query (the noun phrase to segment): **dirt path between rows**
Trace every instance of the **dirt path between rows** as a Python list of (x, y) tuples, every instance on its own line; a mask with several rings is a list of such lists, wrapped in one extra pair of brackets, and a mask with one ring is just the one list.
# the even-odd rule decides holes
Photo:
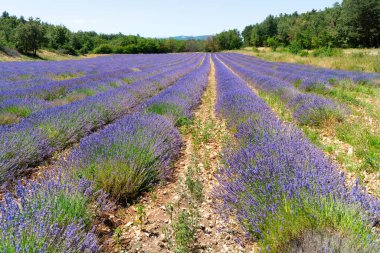
[[(209, 76), (209, 84), (202, 98), (201, 104), (194, 113), (194, 123), (186, 129), (181, 129), (184, 144), (179, 158), (174, 167), (174, 171), (170, 179), (163, 185), (157, 187), (154, 191), (147, 193), (139, 199), (138, 203), (126, 208), (119, 209), (113, 218), (114, 222), (120, 224), (104, 242), (102, 248), (104, 252), (233, 252), (259, 252), (253, 242), (247, 239), (237, 223), (227, 222), (220, 218), (215, 209), (217, 202), (213, 196), (213, 190), (217, 183), (215, 175), (220, 165), (220, 156), (223, 143), (223, 136), (227, 133), (225, 125), (215, 116), (214, 109), (216, 101), (216, 85), (214, 64), (211, 59), (211, 70)], [(187, 213), (187, 220), (192, 222), (188, 223), (179, 217)], [(195, 228), (191, 235), (191, 228)], [(197, 187), (201, 183), (202, 187)]]

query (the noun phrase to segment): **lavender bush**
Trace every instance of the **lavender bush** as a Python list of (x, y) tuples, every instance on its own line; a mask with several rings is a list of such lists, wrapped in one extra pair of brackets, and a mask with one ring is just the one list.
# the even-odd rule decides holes
[(99, 192), (95, 192), (90, 182), (85, 180), (75, 181), (60, 177), (59, 174), (50, 174), (54, 179), (43, 179), (38, 182), (34, 182), (28, 181), (25, 186), (19, 182), (16, 187), (14, 195), (9, 192), (6, 192), (0, 205), (0, 250), (3, 252), (98, 252), (99, 249), (96, 236), (91, 229), (90, 223), (92, 218), (89, 209), (89, 204), (94, 201), (103, 206), (104, 193)]
[[(227, 210), (235, 214), (248, 234), (259, 239), (263, 251), (267, 252), (290, 251), (290, 242), (299, 240), (310, 231), (335, 231), (343, 240), (350, 243), (344, 246), (353, 251), (371, 252), (380, 249), (380, 246), (371, 230), (372, 225), (377, 224), (380, 214), (380, 204), (378, 200), (370, 196), (358, 183), (350, 189), (345, 185), (345, 178), (325, 156), (303, 136), (301, 132), (292, 125), (281, 123), (274, 115), (268, 106), (247, 87), (243, 81), (232, 73), (220, 62), (216, 60), (216, 70), (218, 98), (216, 107), (218, 114), (226, 119), (229, 127), (234, 130), (237, 145), (224, 150), (225, 166), (221, 169), (218, 180), (220, 185), (216, 190), (216, 196), (222, 200), (221, 211), (228, 216)], [(313, 250), (317, 251), (321, 249), (323, 245), (317, 244)], [(331, 252), (335, 249), (329, 248), (326, 252)]]
[[(130, 63), (120, 62), (131, 66), (151, 63), (148, 68), (145, 68), (139, 71), (133, 71), (129, 68), (116, 65), (112, 71), (104, 71), (94, 74), (89, 74), (85, 76), (68, 80), (48, 82), (30, 87), (26, 88), (8, 89), (0, 92), (0, 107), (7, 111), (13, 108), (9, 106), (9, 101), (23, 100), (27, 105), (32, 104), (36, 106), (28, 106), (29, 111), (28, 116), (32, 113), (40, 110), (44, 108), (58, 106), (82, 99), (88, 96), (92, 96), (103, 92), (117, 88), (124, 85), (128, 85), (134, 82), (147, 78), (151, 76), (176, 67), (179, 63), (190, 62), (197, 59), (194, 55), (185, 56), (168, 57), (170, 56), (162, 57), (160, 61), (155, 57), (145, 59), (149, 62), (143, 62), (137, 57)], [(15, 111), (16, 116), (20, 117)], [(9, 122), (13, 124), (18, 122)], [(35, 102), (42, 101), (39, 103)]]
[(168, 174), (171, 164), (178, 153), (181, 144), (181, 140), (178, 132), (168, 120), (156, 115), (146, 115), (136, 114), (127, 116), (103, 130), (98, 134), (94, 134), (82, 140), (79, 146), (70, 155), (67, 162), (62, 165), (65, 170), (71, 170), (75, 177), (86, 178), (94, 182), (97, 187), (108, 193), (115, 199), (123, 202), (135, 198), (140, 192), (145, 190), (152, 186), (152, 184), (163, 178)]
[(210, 58), (206, 57), (203, 64), (197, 69), (179, 80), (172, 86), (146, 102), (142, 106), (147, 113), (154, 113), (168, 117), (175, 125), (180, 125), (188, 121), (192, 116), (192, 111), (195, 106), (199, 104), (202, 95), (208, 83), (208, 76), (210, 69)]
[(29, 166), (37, 163), (50, 156), (56, 151), (60, 150), (77, 141), (81, 138), (100, 127), (111, 122), (127, 113), (145, 99), (153, 95), (172, 84), (178, 79), (193, 70), (201, 60), (203, 56), (199, 55), (195, 61), (186, 62), (143, 81), (136, 82), (128, 86), (123, 86), (113, 90), (62, 106), (48, 109), (35, 114), (20, 123), (7, 128), (2, 128), (0, 134), (0, 183), (11, 179)]
[[(181, 117), (191, 117), (191, 111), (199, 102), (207, 83), (210, 66), (208, 56), (202, 65), (176, 82), (169, 88), (149, 100), (141, 106), (138, 113), (126, 116), (97, 134), (93, 134), (82, 140), (79, 146), (72, 153), (62, 166), (66, 171), (70, 171), (75, 177), (86, 178), (94, 182), (96, 186), (108, 193), (115, 199), (123, 202), (133, 199), (156, 182), (165, 178), (170, 171), (171, 165), (179, 151), (181, 141), (178, 131), (173, 125)], [(175, 106), (175, 110), (158, 111), (148, 110), (154, 105), (162, 104)], [(165, 118), (156, 114), (163, 114)]]
[(246, 66), (240, 62), (236, 62), (227, 57), (222, 54), (217, 55), (226, 62), (225, 63), (247, 82), (251, 85), (270, 94), (277, 96), (293, 111), (293, 117), (302, 124), (310, 124), (317, 125), (321, 124), (326, 120), (335, 116), (339, 121), (349, 111), (342, 105), (337, 104), (334, 100), (311, 94), (304, 94), (297, 90), (294, 85), (286, 81), (277, 78), (268, 74), (268, 71), (263, 71), (262, 68), (254, 67), (250, 64)]
[(379, 74), (361, 72), (357, 71), (334, 70), (325, 68), (319, 68), (306, 65), (298, 64), (265, 61), (256, 57), (232, 53), (224, 54), (232, 59), (243, 63), (250, 68), (258, 70), (262, 73), (293, 83), (300, 82), (300, 88), (305, 89), (317, 83), (327, 86), (333, 85), (340, 80), (349, 80), (353, 82), (372, 82), (380, 77)]

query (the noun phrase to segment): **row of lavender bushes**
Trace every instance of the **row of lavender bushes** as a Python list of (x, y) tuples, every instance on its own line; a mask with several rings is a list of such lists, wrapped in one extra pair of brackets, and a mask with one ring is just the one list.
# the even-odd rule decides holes
[[(135, 68), (144, 69), (155, 65), (155, 61), (159, 60), (162, 61), (163, 56), (157, 55), (114, 55), (110, 56), (102, 56), (93, 58), (77, 60), (51, 61), (7, 62), (0, 62), (0, 91), (25, 88), (34, 87), (57, 81), (73, 78), (77, 78), (82, 76), (93, 75), (104, 73), (110, 73)], [(173, 62), (179, 55), (167, 55), (168, 59), (172, 58)]]
[[(116, 65), (114, 70), (104, 71), (94, 74), (89, 74), (85, 76), (61, 81), (52, 81), (26, 88), (8, 89), (0, 92), (0, 115), (5, 116), (17, 116), (17, 120), (31, 115), (32, 113), (82, 99), (88, 96), (91, 96), (126, 85), (159, 73), (163, 69), (167, 70), (171, 67), (190, 60), (197, 57), (194, 55), (176, 55), (175, 57), (171, 56), (162, 57), (160, 62), (156, 57), (147, 58), (142, 56), (141, 58), (135, 57), (129, 62), (121, 61), (114, 64), (122, 64), (123, 67)], [(0, 119), (0, 124), (14, 124), (16, 120), (12, 118), (3, 122)], [(150, 67), (137, 71), (133, 71), (132, 65), (141, 68), (142, 64)], [(108, 60), (113, 63), (112, 57)]]
[(301, 131), (290, 124), (283, 123), (276, 118), (274, 114), (264, 101), (254, 94), (244, 81), (235, 75), (215, 57), (218, 101), (216, 107), (218, 115), (226, 120), (229, 128), (235, 137), (224, 151), (225, 164), (218, 175), (219, 185), (215, 190), (215, 194), (221, 201), (220, 210), (222, 215), (228, 216), (234, 213), (248, 235), (257, 239), (264, 252), (378, 252), (380, 244), (373, 230), (380, 218), (380, 202), (369, 194), (357, 183), (350, 188), (345, 185), (345, 177), (324, 154), (308, 141)]
[(326, 68), (320, 68), (306, 65), (266, 61), (255, 57), (239, 54), (229, 53), (228, 55), (235, 59), (248, 64), (255, 69), (268, 75), (293, 83), (298, 83), (299, 87), (304, 90), (310, 89), (316, 84), (328, 87), (335, 84), (337, 81), (348, 80), (352, 82), (362, 82), (373, 83), (374, 80), (380, 78), (380, 75), (375, 73), (367, 73), (356, 71), (334, 70)]
[[(180, 118), (191, 117), (191, 111), (200, 101), (201, 96), (207, 84), (207, 78), (210, 67), (208, 56), (200, 67), (180, 79), (170, 87), (148, 101), (139, 108), (139, 112), (124, 117), (102, 130), (83, 139), (78, 147), (74, 149), (67, 159), (59, 162), (57, 171), (49, 173), (39, 182), (27, 182), (26, 185), (18, 184), (14, 196), (7, 192), (4, 197), (4, 202), (0, 203), (1, 216), (0, 235), (0, 250), (6, 252), (96, 252), (100, 250), (94, 231), (91, 227), (92, 215), (94, 206), (105, 210), (108, 206), (105, 193), (109, 194), (114, 200), (123, 201), (134, 198), (142, 191), (148, 189), (154, 183), (168, 175), (172, 163), (178, 154), (181, 143), (180, 135), (174, 125)], [(160, 111), (158, 115), (146, 108), (160, 103), (165, 104), (171, 103), (177, 110)]]
[[(33, 85), (25, 87), (18, 85), (17, 82), (10, 82), (7, 85), (3, 84), (3, 88), (0, 93), (0, 100), (3, 100), (7, 98), (20, 98), (35, 97), (43, 99), (48, 97), (48, 91), (57, 90), (63, 87), (70, 91), (80, 88), (84, 85), (92, 83), (94, 87), (97, 82), (100, 83), (103, 79), (105, 80), (109, 79), (110, 81), (115, 80), (117, 81), (123, 77), (123, 75), (133, 72), (145, 71), (151, 69), (157, 69), (163, 65), (177, 64), (181, 62), (187, 61), (196, 56), (193, 53), (188, 55), (170, 55), (158, 58), (152, 56), (148, 59), (147, 56), (136, 56), (131, 59), (128, 57), (119, 56), (118, 61), (113, 61), (112, 56), (108, 59), (110, 67), (104, 66), (104, 69), (99, 69), (96, 71), (87, 73), (82, 76), (74, 77), (69, 79), (44, 81), (42, 84), (36, 83), (32, 79), (31, 84)], [(51, 69), (47, 68), (48, 69), (43, 69), (44, 73), (49, 73)], [(86, 64), (81, 59), (78, 64)], [(100, 62), (104, 63), (105, 59), (103, 57)], [(42, 76), (41, 78), (45, 75), (39, 72)], [(158, 61), (161, 65), (157, 65)], [(67, 66), (69, 70), (70, 65)], [(112, 65), (115, 68), (111, 68)]]
[(163, 89), (167, 87), (186, 74), (195, 69), (202, 59), (200, 54), (196, 59), (184, 63), (143, 80), (134, 83), (128, 86), (123, 86), (113, 90), (62, 106), (52, 108), (39, 112), (17, 124), (8, 128), (0, 129), (0, 183), (13, 178), (18, 174), (22, 173), (26, 168), (35, 164), (50, 156), (55, 152), (64, 148), (73, 143), (77, 142), (83, 137), (95, 130), (130, 112), (135, 107), (146, 99), (156, 94)]
[(240, 62), (234, 54), (233, 56), (220, 54), (219, 57), (234, 71), (249, 84), (272, 95), (279, 97), (293, 112), (293, 116), (299, 123), (307, 125), (321, 125), (326, 119), (334, 118), (341, 121), (349, 111), (344, 105), (338, 103), (333, 100), (315, 94), (303, 93), (296, 89), (292, 83), (280, 79), (274, 76), (269, 75), (264, 72), (253, 63), (248, 63)]
[(158, 180), (165, 178), (170, 172), (171, 163), (178, 152), (180, 144), (180, 136), (174, 126), (191, 118), (193, 109), (199, 102), (208, 80), (208, 73), (211, 66), (207, 57), (200, 67), (177, 81), (173, 85), (144, 103), (136, 114), (127, 116), (98, 133), (83, 139), (78, 147), (71, 153), (66, 162), (62, 166), (66, 171), (70, 171), (79, 178), (86, 178), (94, 182), (97, 187), (104, 190), (116, 200), (124, 202), (134, 198)]

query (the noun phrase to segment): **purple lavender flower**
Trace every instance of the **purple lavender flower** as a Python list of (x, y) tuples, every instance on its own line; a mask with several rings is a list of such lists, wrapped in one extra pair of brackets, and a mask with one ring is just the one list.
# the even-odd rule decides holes
[[(215, 190), (215, 194), (222, 202), (220, 209), (224, 215), (227, 211), (237, 215), (237, 219), (251, 236), (257, 237), (263, 241), (271, 240), (269, 227), (273, 224), (281, 224), (278, 231), (283, 231), (285, 223), (291, 225), (287, 219), (290, 213), (295, 216), (298, 211), (308, 208), (315, 209), (331, 208), (332, 203), (336, 206), (342, 206), (348, 210), (355, 210), (356, 217), (366, 226), (370, 226), (378, 221), (380, 217), (380, 201), (371, 196), (361, 187), (357, 185), (350, 190), (345, 184), (344, 175), (337, 170), (332, 162), (324, 156), (323, 152), (310, 143), (300, 130), (289, 124), (285, 124), (278, 120), (267, 105), (248, 88), (244, 82), (230, 71), (213, 55), (215, 61), (218, 98), (216, 108), (219, 116), (225, 118), (229, 127), (235, 134), (235, 139), (224, 152), (224, 158), (225, 164), (218, 175), (219, 185)], [(351, 247), (368, 247), (379, 248), (373, 237), (369, 238), (363, 242), (359, 235), (353, 235), (358, 244)], [(312, 220), (317, 218), (310, 213), (308, 219)]]

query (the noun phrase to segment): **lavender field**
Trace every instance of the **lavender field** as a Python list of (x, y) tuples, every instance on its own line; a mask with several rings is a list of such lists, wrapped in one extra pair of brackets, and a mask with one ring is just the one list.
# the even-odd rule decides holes
[(177, 53), (173, 54), (139, 54), (100, 56), (88, 59), (56, 61), (0, 62), (0, 252), (380, 252), (380, 133), (379, 74), (326, 69), (297, 64), (270, 62), (255, 57), (234, 53)]

